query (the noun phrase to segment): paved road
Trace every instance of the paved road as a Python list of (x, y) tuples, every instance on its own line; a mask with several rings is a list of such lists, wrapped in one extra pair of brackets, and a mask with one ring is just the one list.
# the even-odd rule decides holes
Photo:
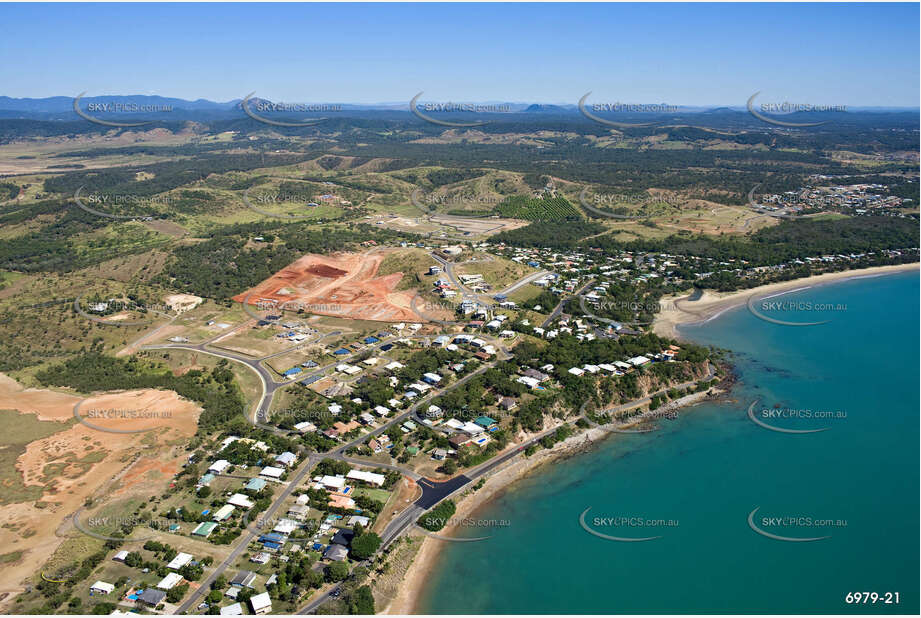
[[(475, 481), (491, 472), (500, 466), (521, 454), (530, 447), (537, 444), (545, 437), (555, 432), (558, 427), (554, 427), (539, 434), (519, 445), (467, 472), (440, 483), (434, 482), (423, 478), (418, 482), (424, 494), (410, 506), (400, 513), (390, 522), (381, 535), (383, 548), (390, 544), (414, 524), (422, 514), (434, 507), (440, 502), (458, 493)], [(312, 613), (320, 606), (332, 598), (330, 592), (325, 592), (299, 609), (297, 613), (302, 615)], [(651, 397), (645, 397), (610, 409), (614, 411), (635, 407), (651, 400)], [(715, 374), (713, 367), (708, 364), (709, 374), (706, 379), (712, 378)], [(672, 388), (681, 388), (697, 383), (690, 381)]]
[[(434, 391), (401, 414), (374, 430), (338, 447), (334, 451), (310, 455), (299, 467), (284, 489), (265, 512), (259, 516), (260, 521), (271, 520), (275, 513), (321, 459), (328, 458), (340, 460), (359, 465), (392, 469), (416, 480), (423, 479), (418, 473), (390, 464), (380, 464), (344, 456), (343, 452), (366, 441), (369, 437), (379, 435), (397, 423), (405, 421), (420, 407), (432, 399), (456, 388), (494, 365), (494, 361), (444, 388)], [(235, 544), (227, 558), (221, 562), (178, 609), (177, 613), (185, 612), (198, 602), (199, 597), (210, 589), (210, 585), (218, 576), (235, 563), (248, 546), (262, 534), (257, 528), (254, 532), (255, 522)], [(445, 484), (419, 482), (424, 495), (419, 499), (434, 505), (464, 483), (453, 479)], [(255, 371), (259, 361), (205, 350), (202, 345), (171, 344), (165, 348), (189, 349), (242, 362)], [(291, 383), (274, 383), (270, 387), (263, 381), (264, 390), (259, 409), (267, 402), (271, 402), (271, 395), (276, 390)], [(415, 511), (407, 510), (397, 519), (407, 525), (415, 522), (419, 515), (412, 516)], [(404, 530), (405, 526), (394, 526), (392, 521), (390, 536), (385, 532), (384, 539), (391, 540)], [(329, 598), (328, 593), (322, 596), (324, 601)], [(416, 507), (420, 513), (427, 509)], [(322, 602), (319, 598), (314, 601), (318, 605)], [(257, 371), (261, 378), (264, 373)]]
[[(206, 577), (201, 581), (199, 587), (191, 592), (188, 598), (177, 608), (177, 614), (188, 612), (192, 607), (197, 605), (200, 597), (210, 591), (210, 585), (222, 573), (239, 559), (240, 555), (246, 551), (250, 543), (257, 539), (262, 533), (258, 529), (254, 531), (250, 528), (257, 528), (255, 521), (249, 528), (245, 529), (228, 556)], [(301, 483), (314, 467), (318, 460), (316, 456), (310, 456), (304, 460), (281, 493), (264, 513), (258, 516), (261, 521), (271, 520), (281, 505)]]
[(503, 290), (500, 294), (506, 295), (510, 294), (519, 288), (550, 273), (552, 271), (543, 270), (528, 276), (527, 276)]
[(560, 314), (566, 302), (579, 295), (596, 280), (590, 278), (584, 285), (572, 294), (562, 298), (545, 321), (541, 325), (542, 328), (547, 328)]

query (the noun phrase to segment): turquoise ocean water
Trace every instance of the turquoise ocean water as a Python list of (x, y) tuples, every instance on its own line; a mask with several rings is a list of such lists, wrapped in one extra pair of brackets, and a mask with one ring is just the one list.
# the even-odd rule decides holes
[[(757, 319), (745, 308), (732, 309), (707, 323), (682, 329), (689, 339), (731, 350), (739, 380), (727, 401), (686, 408), (677, 420), (663, 420), (653, 433), (614, 436), (590, 451), (549, 465), (519, 482), (475, 514), (479, 520), (507, 520), (508, 526), (489, 528), (490, 539), (468, 543), (447, 543), (420, 599), (420, 613), (919, 613), (919, 285), (917, 272), (836, 282), (782, 296), (778, 300), (833, 304), (835, 310), (818, 312), (764, 311), (767, 315), (790, 321), (832, 320), (820, 326), (788, 327)], [(900, 604), (846, 604), (847, 592), (899, 593)], [(781, 410), (828, 411), (838, 416), (820, 420), (766, 417), (760, 410), (777, 406)], [(789, 434), (765, 430), (747, 418), (748, 405), (757, 398), (757, 417), (775, 426), (802, 429), (830, 427), (821, 433)], [(585, 532), (578, 520), (587, 507), (586, 524), (602, 534), (624, 537), (662, 536), (647, 542), (614, 542)], [(594, 519), (618, 517), (673, 521), (671, 526), (627, 526)], [(789, 538), (831, 537), (813, 542), (778, 541), (755, 533), (748, 524), (749, 513), (760, 507), (752, 521), (764, 531)], [(480, 537), (485, 530), (470, 527), (459, 534)], [(817, 520), (833, 520), (834, 526), (818, 524)], [(773, 517), (789, 518), (779, 525)]]

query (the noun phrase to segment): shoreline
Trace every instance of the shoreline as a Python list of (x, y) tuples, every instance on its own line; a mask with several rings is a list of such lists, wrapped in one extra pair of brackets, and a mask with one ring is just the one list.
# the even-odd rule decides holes
[(752, 288), (726, 293), (721, 293), (705, 290), (700, 299), (692, 301), (685, 300), (681, 297), (663, 297), (660, 302), (670, 310), (658, 312), (653, 323), (653, 332), (658, 335), (682, 340), (679, 330), (679, 326), (701, 323), (714, 319), (726, 311), (744, 305), (752, 295), (791, 293), (833, 282), (866, 277), (879, 276), (920, 269), (918, 262), (905, 264), (890, 265), (832, 272), (801, 278), (767, 284)]
[[(662, 302), (673, 303), (673, 310), (658, 313), (653, 324), (653, 330), (657, 335), (680, 339), (677, 326), (712, 320), (728, 310), (745, 304), (751, 295), (781, 294), (804, 290), (823, 284), (857, 278), (880, 276), (919, 269), (919, 263), (909, 263), (827, 273), (764, 285), (753, 288), (727, 293), (704, 292), (701, 298), (695, 301), (685, 301), (678, 297), (663, 298)], [(476, 512), (501, 495), (518, 481), (535, 472), (541, 466), (552, 461), (568, 458), (586, 450), (612, 434), (602, 426), (588, 428), (549, 449), (542, 449), (529, 458), (513, 460), (487, 477), (485, 485), (475, 492), (466, 492), (456, 499), (457, 508), (454, 518), (461, 519), (475, 516)], [(441, 557), (444, 543), (415, 532), (414, 537), (423, 544), (405, 574), (396, 597), (379, 613), (391, 615), (410, 615), (418, 613), (421, 594), (426, 587), (430, 575)], [(719, 384), (713, 393), (693, 393), (671, 402), (651, 413), (646, 413), (625, 423), (618, 423), (618, 427), (625, 428), (677, 409), (695, 404), (713, 395), (728, 392), (724, 384)], [(446, 526), (441, 534), (451, 536), (453, 526)]]
[[(462, 519), (475, 516), (476, 512), (498, 498), (518, 481), (537, 471), (544, 464), (574, 456), (595, 446), (603, 440), (615, 434), (601, 426), (595, 426), (572, 436), (548, 449), (542, 449), (530, 457), (513, 460), (488, 476), (483, 487), (475, 491), (467, 491), (455, 500), (457, 509), (452, 519)], [(409, 615), (418, 614), (420, 596), (432, 571), (440, 559), (445, 542), (414, 532), (414, 538), (422, 544), (400, 584), (398, 593), (388, 606), (378, 613), (389, 615)], [(714, 392), (692, 393), (626, 423), (617, 423), (618, 428), (630, 427), (677, 409), (696, 404), (713, 395), (725, 392), (717, 386)], [(457, 525), (448, 525), (439, 534), (449, 537)]]

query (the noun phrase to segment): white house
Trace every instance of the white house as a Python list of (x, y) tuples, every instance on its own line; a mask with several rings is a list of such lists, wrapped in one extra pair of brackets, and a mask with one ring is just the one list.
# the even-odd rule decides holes
[(286, 535), (290, 534), (299, 527), (298, 523), (290, 519), (282, 518), (276, 525), (273, 529), (273, 531), (282, 534)]
[(384, 475), (383, 475), (362, 470), (356, 470), (354, 469), (349, 471), (346, 477), (350, 479), (354, 479), (363, 481), (375, 485), (379, 487), (383, 485), (386, 479)]
[(258, 615), (270, 613), (272, 608), (271, 600), (267, 591), (250, 597), (250, 603), (254, 613)]
[(105, 594), (107, 595), (114, 591), (114, 585), (106, 582), (97, 580), (95, 583), (90, 586), (90, 591), (96, 593)]
[(167, 568), (173, 570), (177, 570), (183, 567), (192, 561), (193, 557), (191, 554), (180, 552), (174, 558), (167, 566)]
[(527, 386), (532, 389), (534, 389), (538, 387), (540, 383), (539, 381), (533, 378), (526, 376), (521, 376), (516, 379), (516, 381)]
[(165, 590), (169, 590), (178, 584), (183, 580), (183, 577), (177, 573), (170, 573), (160, 581), (155, 587)]
[(280, 464), (286, 468), (292, 466), (296, 461), (296, 456), (294, 453), (286, 451), (287, 452), (282, 453), (275, 458), (275, 462)]
[(317, 428), (316, 425), (308, 421), (304, 421), (294, 425), (294, 428), (300, 432), (305, 433), (315, 432)]
[(254, 502), (250, 500), (250, 498), (244, 494), (236, 493), (226, 502), (231, 505), (247, 509), (252, 508)]
[(334, 476), (326, 475), (319, 479), (319, 483), (328, 490), (333, 491), (341, 491), (345, 486), (345, 478), (341, 476)]
[(285, 470), (282, 468), (271, 466), (265, 466), (260, 473), (260, 476), (274, 480), (278, 480), (284, 474)]
[(576, 376), (582, 376), (585, 372), (584, 370), (577, 367), (573, 367), (568, 370), (568, 374), (569, 373)]
[(207, 471), (214, 474), (218, 474), (222, 473), (231, 465), (229, 461), (222, 459), (220, 459), (211, 464)]
[(224, 521), (231, 515), (235, 508), (234, 505), (226, 504), (216, 511), (213, 516), (213, 520), (217, 522)]

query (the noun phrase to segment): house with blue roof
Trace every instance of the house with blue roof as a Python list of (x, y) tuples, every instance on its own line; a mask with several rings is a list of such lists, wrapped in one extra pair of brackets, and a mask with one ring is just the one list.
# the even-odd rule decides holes
[(256, 477), (251, 479), (246, 483), (245, 488), (246, 490), (260, 491), (266, 487), (267, 481), (264, 479)]
[(372, 336), (367, 336), (369, 337), (364, 338), (363, 342), (366, 344), (372, 344), (377, 343), (381, 340), (376, 337)]
[(339, 348), (332, 353), (335, 355), (347, 355), (351, 353), (351, 351), (346, 348)]
[(294, 367), (284, 372), (283, 376), (290, 378), (295, 376), (301, 373), (303, 368), (299, 367)]

